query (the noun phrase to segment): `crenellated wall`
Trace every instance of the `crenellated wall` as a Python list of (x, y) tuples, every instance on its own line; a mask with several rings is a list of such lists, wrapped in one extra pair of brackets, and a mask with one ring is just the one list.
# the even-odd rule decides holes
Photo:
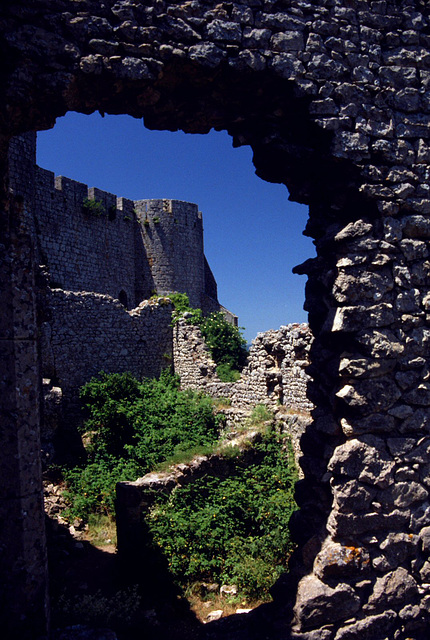
[[(38, 233), (37, 238), (41, 264), (46, 265), (49, 271), (52, 286), (70, 291), (92, 291), (109, 295), (117, 299), (121, 291), (126, 292), (129, 308), (136, 306), (135, 288), (136, 272), (135, 243), (136, 224), (132, 201), (122, 198), (117, 200), (115, 195), (95, 189), (89, 189), (86, 185), (61, 176), (56, 177), (52, 172), (36, 167), (36, 192), (34, 213)], [(89, 199), (102, 204), (103, 210), (100, 214), (84, 208), (84, 202)], [(149, 292), (151, 284), (147, 279)]]
[(203, 251), (203, 233), (202, 214), (198, 210), (197, 205), (173, 200), (140, 200), (135, 203), (137, 218), (142, 230), (142, 238), (152, 275), (155, 290), (162, 296), (174, 291), (187, 292), (192, 307), (202, 308), (202, 296), (205, 291), (205, 259)]
[(155, 293), (162, 296), (175, 291), (187, 293), (192, 306), (208, 311), (219, 310), (216, 282), (204, 255), (202, 215), (195, 204), (174, 200), (144, 200), (132, 201), (53, 173), (36, 166), (36, 139), (32, 133), (15, 138), (11, 143), (10, 150), (12, 182), (10, 188), (26, 198), (26, 218), (29, 231), (34, 235), (38, 263), (43, 265), (49, 274), (51, 286), (69, 291), (87, 291), (101, 293), (123, 301), (129, 310)]

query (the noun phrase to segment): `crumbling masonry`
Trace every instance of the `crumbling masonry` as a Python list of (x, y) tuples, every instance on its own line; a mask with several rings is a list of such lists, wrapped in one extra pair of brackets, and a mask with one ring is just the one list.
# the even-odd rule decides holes
[(198, 0), (183, 3), (158, 0), (152, 2), (71, 0), (2, 3), (0, 157), (2, 193), (1, 272), (2, 377), (0, 546), (2, 630), (6, 636), (24, 638), (47, 628), (46, 565), (40, 480), (38, 417), (38, 358), (34, 292), (34, 249), (22, 223), (30, 194), (27, 190), (9, 197), (7, 155), (10, 136), (50, 127), (65, 111), (124, 113), (143, 118), (148, 127), (204, 133), (212, 127), (229, 131), (236, 145), (252, 145), (257, 174), (270, 181), (286, 183), (293, 199), (310, 205), (307, 233), (316, 240), (317, 258), (300, 267), (309, 276), (305, 302), (313, 335), (310, 399), (315, 405), (312, 424), (302, 440), (304, 478), (297, 490), (301, 510), (293, 528), (300, 545), (294, 560), (288, 590), (278, 590), (277, 601), (281, 606), (293, 594), (293, 618), (285, 611), (285, 625), (296, 639), (341, 640), (356, 638), (425, 638), (430, 609), (429, 390), (429, 192), (430, 35), (429, 4), (423, 0), (248, 0), (220, 3)]
[[(77, 405), (79, 387), (100, 371), (113, 372), (130, 371), (138, 377), (158, 375), (172, 353), (171, 304), (157, 304), (156, 298), (174, 291), (187, 293), (191, 304), (207, 313), (221, 309), (217, 296), (217, 285), (204, 254), (202, 215), (195, 204), (173, 200), (129, 200), (52, 173), (36, 165), (36, 136), (31, 133), (13, 139), (9, 149), (10, 173), (10, 193), (20, 195), (26, 189), (32, 196), (27, 197), (23, 221), (33, 238), (36, 264), (40, 265), (38, 295), (41, 372), (50, 396), (52, 384), (62, 395), (62, 412), (71, 422)], [(43, 441), (53, 435), (42, 431)]]

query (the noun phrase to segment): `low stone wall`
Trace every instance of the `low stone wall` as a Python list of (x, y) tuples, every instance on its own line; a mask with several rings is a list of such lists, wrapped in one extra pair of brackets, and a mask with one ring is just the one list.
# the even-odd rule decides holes
[(213, 360), (198, 327), (187, 324), (185, 320), (181, 320), (175, 325), (174, 334), (173, 356), (175, 372), (179, 374), (183, 388), (203, 389), (212, 396), (230, 398), (234, 407), (247, 407), (263, 404), (274, 407), (284, 406), (296, 411), (309, 412), (314, 406), (306, 397), (308, 377), (305, 370), (310, 363), (309, 354), (313, 339), (311, 332), (307, 324), (292, 324), (283, 326), (278, 330), (271, 330), (257, 335), (251, 346), (247, 365), (242, 372), (240, 379), (235, 383), (222, 383), (216, 373), (216, 365)]
[[(150, 544), (150, 536), (143, 518), (161, 494), (169, 495), (178, 487), (187, 485), (205, 476), (212, 476), (226, 478), (232, 474), (238, 462), (238, 457), (223, 456), (222, 444), (218, 452), (208, 456), (196, 456), (189, 462), (175, 465), (163, 472), (151, 472), (133, 482), (118, 482), (116, 489), (116, 515), (119, 555), (126, 571), (133, 574), (138, 581), (147, 579), (148, 569), (155, 560), (154, 551)], [(261, 433), (251, 427), (245, 434), (239, 435), (233, 431), (224, 443), (226, 447), (237, 446), (241, 449), (239, 459), (249, 464), (258, 460), (261, 455), (254, 447), (249, 447), (249, 443), (261, 440)], [(297, 416), (277, 416), (276, 423), (280, 433), (302, 433), (305, 427), (306, 420)]]

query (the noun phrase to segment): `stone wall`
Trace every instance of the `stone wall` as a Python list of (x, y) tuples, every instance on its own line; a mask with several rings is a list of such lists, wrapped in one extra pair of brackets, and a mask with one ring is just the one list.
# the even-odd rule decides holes
[(69, 291), (91, 291), (109, 295), (125, 302), (130, 310), (156, 292), (162, 296), (175, 291), (187, 293), (192, 306), (210, 311), (219, 309), (216, 282), (204, 255), (202, 215), (195, 204), (174, 200), (144, 200), (132, 201), (53, 173), (36, 166), (36, 139), (32, 133), (14, 138), (9, 151), (12, 180), (10, 186), (12, 192), (25, 199), (27, 224), (30, 233), (34, 234), (38, 262), (48, 268), (51, 285)]
[(77, 403), (79, 387), (101, 371), (108, 373), (129, 371), (138, 378), (159, 376), (161, 369), (170, 364), (172, 355), (172, 333), (171, 322), (172, 304), (163, 298), (143, 302), (133, 310), (127, 311), (119, 301), (106, 295), (91, 293), (58, 290), (49, 291), (47, 303), (50, 319), (42, 323), (42, 353), (43, 377), (52, 379), (62, 389), (63, 401), (67, 407)]
[(290, 324), (279, 329), (257, 334), (251, 345), (247, 366), (242, 372), (240, 380), (235, 384), (232, 396), (232, 406), (254, 405), (261, 403), (274, 407), (283, 406), (295, 410), (309, 412), (313, 407), (312, 403), (307, 399), (307, 385), (309, 378), (305, 371), (309, 363), (309, 353), (313, 339), (307, 324)]
[(210, 382), (221, 383), (216, 373), (216, 365), (212, 358), (199, 328), (194, 325), (188, 324), (186, 320), (181, 319), (174, 324), (173, 333), (173, 365), (174, 371), (181, 377), (181, 384), (183, 388), (200, 389), (206, 390), (206, 387)]
[[(281, 605), (296, 597), (294, 637), (327, 640), (363, 637), (426, 638), (429, 621), (427, 602), (430, 588), (424, 568), (429, 556), (426, 532), (430, 522), (420, 447), (428, 439), (428, 330), (430, 171), (429, 89), (430, 7), (425, 0), (297, 0), (220, 2), (198, 0), (183, 4), (161, 0), (142, 4), (118, 0), (73, 2), (20, 1), (1, 5), (2, 96), (0, 107), (0, 152), (2, 222), (1, 271), (2, 345), (6, 355), (2, 364), (2, 476), (8, 480), (2, 489), (1, 511), (9, 529), (0, 532), (0, 549), (21, 541), (27, 551), (43, 547), (43, 532), (35, 500), (24, 530), (21, 515), (30, 491), (40, 483), (39, 467), (32, 464), (38, 448), (38, 409), (31, 390), (36, 388), (37, 359), (31, 238), (19, 228), (27, 202), (9, 196), (7, 149), (10, 136), (51, 126), (65, 111), (124, 113), (143, 118), (153, 128), (205, 133), (212, 128), (228, 130), (237, 145), (251, 144), (257, 173), (268, 181), (286, 183), (292, 199), (309, 204), (308, 234), (314, 238), (318, 256), (300, 269), (309, 275), (305, 302), (314, 339), (311, 351), (313, 422), (302, 439), (304, 479), (296, 491), (301, 509), (294, 527), (300, 545), (293, 561), (289, 590), (276, 596)], [(16, 634), (44, 626), (44, 610), (31, 595), (44, 593), (43, 555), (25, 554), (23, 567), (13, 563), (11, 552), (2, 565), (8, 587), (3, 596)], [(335, 564), (315, 560), (325, 541), (336, 546)], [(400, 566), (391, 570), (388, 547)], [(399, 577), (405, 588), (401, 605), (398, 598)], [(401, 544), (404, 535), (417, 544)], [(405, 483), (414, 489), (408, 496)]]
[[(36, 193), (34, 215), (37, 226), (37, 239), (40, 263), (48, 267), (52, 286), (69, 291), (91, 291), (109, 295), (118, 299), (121, 290), (126, 293), (129, 308), (134, 308), (141, 300), (135, 300), (136, 273), (135, 236), (137, 225), (133, 211), (133, 202), (122, 198), (117, 201), (117, 196), (95, 189), (89, 189), (86, 185), (61, 176), (56, 177), (52, 172), (36, 167)], [(84, 208), (84, 201), (90, 199), (102, 204), (103, 210), (100, 214)], [(141, 285), (140, 290), (149, 294), (153, 285), (147, 268), (146, 279), (146, 292)]]
[(222, 383), (216, 373), (216, 365), (211, 356), (198, 327), (188, 324), (185, 320), (181, 320), (174, 326), (173, 341), (173, 360), (175, 372), (181, 376), (181, 383), (184, 388), (202, 389), (214, 397), (223, 397), (231, 399), (233, 407), (244, 408), (253, 407), (257, 404), (265, 404), (274, 408), (280, 406), (297, 411), (308, 412), (314, 407), (307, 397), (307, 385), (309, 378), (305, 370), (310, 365), (309, 354), (313, 339), (307, 324), (292, 324), (282, 327), (276, 331), (272, 330), (259, 334), (252, 342), (246, 367), (242, 371), (240, 379), (235, 383)]

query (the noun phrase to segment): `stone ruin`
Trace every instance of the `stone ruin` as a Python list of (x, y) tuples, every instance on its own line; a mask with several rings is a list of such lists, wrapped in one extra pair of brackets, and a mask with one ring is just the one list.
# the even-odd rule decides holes
[(309, 355), (313, 341), (313, 337), (307, 324), (294, 323), (282, 327), (278, 330), (271, 330), (257, 334), (250, 347), (247, 363), (242, 372), (239, 380), (235, 383), (219, 381), (216, 371), (216, 365), (211, 356), (198, 327), (188, 323), (184, 318), (175, 324), (173, 335), (173, 369), (180, 376), (182, 388), (202, 389), (211, 396), (229, 399), (233, 407), (245, 408), (254, 407), (258, 404), (264, 404), (272, 408), (283, 406), (296, 411), (307, 413), (314, 407), (306, 395), (309, 378), (306, 371), (310, 364)]
[(205, 133), (212, 128), (228, 130), (235, 146), (251, 145), (257, 174), (267, 180), (287, 184), (292, 199), (310, 205), (306, 233), (315, 239), (317, 256), (297, 269), (308, 274), (306, 305), (313, 334), (310, 399), (315, 406), (312, 424), (302, 439), (304, 480), (296, 487), (300, 510), (293, 529), (299, 544), (285, 588), (277, 590), (275, 602), (284, 617), (284, 635), (300, 640), (400, 639), (426, 637), (430, 614), (429, 385), (429, 213), (430, 9), (425, 0), (243, 0), (235, 2), (177, 1), (89, 0), (20, 0), (0, 6), (2, 99), (0, 116), (1, 226), (2, 391), (0, 544), (2, 580), (0, 590), (1, 626), (4, 637), (29, 638), (47, 633), (49, 613), (39, 451), (39, 361), (34, 276), (34, 249), (24, 224), (29, 192), (8, 193), (8, 150), (10, 137), (50, 127), (68, 110), (131, 114), (153, 128)]

